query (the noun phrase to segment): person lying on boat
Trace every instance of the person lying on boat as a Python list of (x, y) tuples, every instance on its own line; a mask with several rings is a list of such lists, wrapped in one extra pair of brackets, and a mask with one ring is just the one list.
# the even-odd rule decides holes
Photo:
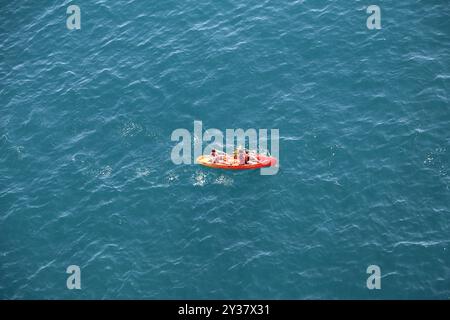
[(245, 153), (245, 164), (255, 164), (259, 163), (259, 159), (256, 153), (253, 151), (246, 150)]
[(212, 149), (211, 154), (211, 162), (213, 163), (217, 163), (219, 159), (218, 158), (218, 154), (217, 154), (215, 149)]
[(210, 157), (211, 155), (211, 162), (214, 163), (222, 163), (226, 162), (226, 154), (220, 153), (214, 149), (212, 149), (211, 152)]

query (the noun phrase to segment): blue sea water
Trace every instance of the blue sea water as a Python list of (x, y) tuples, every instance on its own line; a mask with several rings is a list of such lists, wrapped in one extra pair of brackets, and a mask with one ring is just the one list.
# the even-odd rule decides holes
[[(450, 293), (449, 131), (450, 127), (450, 7), (447, 1), (358, 1), (290, 0), (86, 1), (23, 1), (1, 1), (0, 16), (0, 298), (7, 299), (185, 299), (211, 298), (292, 299), (449, 299)], [(204, 128), (277, 128), (280, 132), (280, 171), (274, 176), (261, 176), (258, 171), (232, 172), (209, 169), (195, 165), (174, 165), (169, 156), (175, 144), (169, 137), (177, 127), (193, 131), (194, 120), (202, 121)], [(66, 29), (66, 8), (73, 3), (81, 8), (81, 30)], [(381, 7), (381, 30), (368, 30), (366, 8), (373, 3)], [(367, 290), (367, 266), (378, 265), (381, 270), (381, 290)], [(81, 267), (81, 290), (67, 290), (68, 265)]]

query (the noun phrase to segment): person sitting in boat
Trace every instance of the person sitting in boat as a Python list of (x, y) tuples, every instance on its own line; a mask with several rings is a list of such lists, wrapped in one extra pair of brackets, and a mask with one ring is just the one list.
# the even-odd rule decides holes
[(245, 161), (244, 159), (245, 164), (248, 164), (250, 159), (249, 152), (247, 149), (245, 152)]
[(215, 149), (212, 149), (211, 154), (211, 162), (213, 163), (217, 163), (219, 159), (218, 160), (218, 156)]
[(245, 158), (244, 151), (241, 149), (239, 149), (239, 154), (238, 152), (239, 158), (239, 163), (240, 165), (244, 165), (245, 163)]

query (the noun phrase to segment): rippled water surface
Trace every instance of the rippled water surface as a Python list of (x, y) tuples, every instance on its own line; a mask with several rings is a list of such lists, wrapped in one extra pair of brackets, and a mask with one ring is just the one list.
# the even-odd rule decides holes
[[(0, 299), (179, 298), (270, 298), (309, 299), (450, 298), (449, 154), (450, 8), (447, 1), (275, 1), (248, 0), (129, 1), (2, 1), (0, 11)], [(204, 128), (278, 128), (280, 132), (280, 170), (276, 176), (261, 176), (258, 171), (230, 172), (172, 163), (169, 155), (175, 143), (169, 139), (174, 128), (193, 130), (194, 120), (202, 121)], [(366, 6), (377, 3), (382, 9), (382, 30), (367, 30)], [(66, 289), (66, 268), (74, 263), (82, 269), (82, 290)], [(375, 263), (382, 269), (381, 291), (366, 289), (367, 267)], [(66, 29), (66, 8), (73, 3), (81, 7), (81, 30)]]

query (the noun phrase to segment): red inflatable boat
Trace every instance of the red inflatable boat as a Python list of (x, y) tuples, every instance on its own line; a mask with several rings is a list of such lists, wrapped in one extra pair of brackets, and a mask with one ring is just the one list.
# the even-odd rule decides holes
[(233, 156), (224, 154), (221, 158), (222, 159), (214, 161), (213, 157), (209, 155), (203, 155), (197, 158), (197, 163), (204, 166), (214, 168), (234, 170), (241, 170), (256, 169), (265, 167), (274, 166), (277, 162), (276, 158), (260, 154), (256, 154), (256, 159), (251, 160), (246, 164), (239, 164), (239, 161), (233, 158)]

